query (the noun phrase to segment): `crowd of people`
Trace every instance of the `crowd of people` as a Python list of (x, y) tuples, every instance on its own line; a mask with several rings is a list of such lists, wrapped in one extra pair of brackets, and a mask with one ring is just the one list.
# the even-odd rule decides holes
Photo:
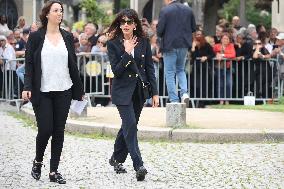
[[(193, 34), (193, 39), (188, 58), (191, 72), (195, 67), (197, 71), (193, 78), (189, 78), (191, 82), (189, 91), (190, 97), (200, 98), (209, 97), (222, 98), (241, 97), (251, 91), (257, 93), (254, 95), (260, 98), (272, 98), (271, 92), (267, 93), (265, 89), (271, 87), (271, 74), (275, 71), (270, 64), (264, 64), (269, 58), (276, 58), (280, 64), (283, 63), (284, 43), (284, 33), (279, 33), (277, 28), (266, 29), (264, 25), (257, 25), (249, 24), (246, 28), (240, 25), (240, 20), (238, 16), (234, 16), (231, 22), (221, 19), (216, 26), (216, 32), (214, 36), (206, 35), (201, 25), (196, 25), (196, 30)], [(1, 58), (8, 59), (12, 59), (24, 57), (25, 53), (25, 46), (29, 36), (30, 32), (36, 31), (39, 26), (38, 22), (28, 26), (23, 16), (19, 17), (17, 26), (11, 30), (6, 23), (7, 20), (5, 16), (0, 16), (0, 52)], [(78, 29), (72, 30), (66, 26), (63, 28), (73, 33), (75, 49), (77, 53), (86, 52), (105, 56), (108, 62), (106, 43), (110, 35), (107, 31), (108, 27), (98, 27), (97, 23), (87, 22), (82, 31)], [(163, 90), (162, 82), (164, 71), (163, 56), (160, 49), (161, 38), (157, 36), (157, 26), (160, 20), (154, 19), (149, 23), (144, 17), (141, 21), (143, 30), (150, 41), (152, 52), (152, 57), (154, 64), (156, 80), (160, 83), (159, 88), (160, 94)], [(12, 70), (23, 82), (24, 67), (25, 66), (13, 60), (5, 69)], [(209, 67), (209, 76), (215, 80), (214, 86), (208, 81), (202, 78), (200, 79), (200, 75), (206, 73), (205, 66), (200, 69), (200, 65), (205, 62), (211, 62), (212, 59), (215, 62), (213, 67)], [(249, 68), (244, 64), (236, 64), (233, 62), (243, 62), (247, 63), (248, 60), (254, 60), (256, 67)], [(235, 77), (237, 65), (239, 70), (244, 69), (245, 72), (250, 72), (250, 77), (242, 75), (240, 70), (238, 77)], [(235, 78), (239, 79), (238, 84), (239, 91), (232, 93), (231, 88), (235, 90), (236, 86)], [(0, 85), (2, 85), (3, 69), (0, 70)], [(253, 91), (254, 85), (254, 81), (256, 81), (256, 90)], [(233, 59), (234, 61), (222, 61), (225, 59)], [(229, 103), (222, 100), (220, 104)], [(231, 74), (231, 66), (235, 76)], [(0, 63), (3, 68), (3, 59)], [(216, 89), (212, 93), (212, 87)], [(241, 85), (244, 79), (244, 86)]]

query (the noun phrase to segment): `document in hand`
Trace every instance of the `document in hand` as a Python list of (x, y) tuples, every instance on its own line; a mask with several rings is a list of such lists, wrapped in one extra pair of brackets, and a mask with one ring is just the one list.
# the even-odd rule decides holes
[(72, 100), (70, 108), (71, 110), (72, 111), (78, 114), (78, 115), (82, 115), (81, 114), (88, 102), (85, 98), (83, 101)]

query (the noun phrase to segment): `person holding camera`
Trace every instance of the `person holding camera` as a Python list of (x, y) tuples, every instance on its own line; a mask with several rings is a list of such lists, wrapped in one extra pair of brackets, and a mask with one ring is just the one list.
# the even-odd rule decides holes
[(110, 39), (107, 43), (108, 54), (111, 66), (114, 76), (112, 86), (112, 103), (116, 105), (122, 120), (122, 124), (115, 141), (114, 147), (114, 151), (109, 162), (117, 173), (126, 173), (126, 171), (122, 164), (126, 159), (129, 152), (133, 162), (134, 171), (136, 171), (136, 175), (137, 181), (143, 181), (147, 172), (146, 168), (143, 166), (143, 162), (138, 144), (137, 133), (137, 126), (142, 109), (145, 101), (145, 97), (142, 88), (143, 84), (149, 83), (152, 93), (153, 108), (159, 106), (159, 100), (154, 71), (154, 67), (152, 59), (151, 47), (142, 30), (141, 23), (135, 10), (131, 9), (123, 9), (117, 16), (112, 23), (108, 31)]

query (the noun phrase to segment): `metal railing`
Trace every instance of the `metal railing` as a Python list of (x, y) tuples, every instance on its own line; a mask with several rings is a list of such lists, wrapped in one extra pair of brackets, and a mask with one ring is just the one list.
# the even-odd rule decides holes
[[(276, 100), (283, 95), (284, 79), (280, 77), (279, 62), (275, 59), (255, 59), (237, 61), (236, 59), (223, 59), (219, 61), (215, 59), (203, 62), (199, 58), (194, 61), (187, 61), (186, 70), (191, 101), (194, 108), (194, 103), (198, 101), (243, 101), (245, 96), (250, 92), (256, 97), (256, 101), (261, 101)], [(102, 54), (80, 53), (77, 56), (77, 64), (87, 97), (91, 100), (91, 98), (105, 98), (110, 99), (111, 95), (111, 81), (113, 77), (107, 55)], [(24, 63), (25, 58), (18, 58), (13, 60), (1, 59), (3, 63), (1, 66), (2, 77), (1, 94), (0, 100), (9, 101), (21, 101), (21, 92), (20, 81), (16, 75), (15, 70), (7, 69), (7, 65), (16, 60), (17, 64)], [(156, 69), (157, 84), (162, 107), (167, 99), (166, 80), (161, 63), (155, 64)], [(179, 90), (177, 83), (176, 85), (177, 91)]]

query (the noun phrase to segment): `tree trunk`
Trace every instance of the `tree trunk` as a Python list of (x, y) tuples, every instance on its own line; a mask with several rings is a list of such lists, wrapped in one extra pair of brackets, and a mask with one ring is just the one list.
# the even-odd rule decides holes
[(204, 29), (205, 35), (215, 35), (215, 30), (218, 17), (217, 13), (219, 8), (221, 8), (221, 6), (219, 0), (206, 0), (205, 4), (204, 13)]

